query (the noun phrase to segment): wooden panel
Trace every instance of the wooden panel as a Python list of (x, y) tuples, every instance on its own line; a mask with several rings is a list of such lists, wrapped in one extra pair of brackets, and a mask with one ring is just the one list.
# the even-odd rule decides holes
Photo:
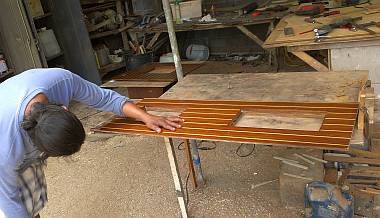
[[(148, 128), (142, 123), (123, 118), (116, 118), (109, 123), (93, 129), (94, 131), (130, 134), (139, 134), (179, 138), (204, 139), (209, 140), (238, 142), (267, 144), (300, 147), (308, 147), (333, 150), (345, 150), (348, 148), (355, 121), (358, 103), (305, 103), (283, 102), (255, 102), (233, 101), (181, 100), (145, 99), (138, 103), (138, 106), (146, 107), (148, 111), (157, 108), (181, 108), (183, 111), (181, 116), (184, 120), (183, 126), (174, 132), (164, 130), (162, 133), (158, 134)], [(329, 118), (329, 113), (333, 113), (334, 119), (324, 119), (320, 131), (314, 131), (262, 128), (242, 127), (238, 127), (234, 126), (233, 122), (242, 110), (275, 110), (280, 111), (284, 110), (301, 111), (310, 111), (326, 114), (324, 118)], [(340, 114), (344, 115), (343, 118), (339, 117)]]

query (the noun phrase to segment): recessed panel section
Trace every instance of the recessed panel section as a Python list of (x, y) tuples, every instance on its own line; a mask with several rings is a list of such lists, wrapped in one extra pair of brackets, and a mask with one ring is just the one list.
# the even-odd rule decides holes
[(297, 111), (271, 110), (256, 110), (252, 111), (242, 111), (232, 125), (238, 127), (264, 128), (273, 129), (285, 129), (294, 130), (315, 131), (319, 131), (321, 127), (325, 117), (325, 113), (323, 112)]

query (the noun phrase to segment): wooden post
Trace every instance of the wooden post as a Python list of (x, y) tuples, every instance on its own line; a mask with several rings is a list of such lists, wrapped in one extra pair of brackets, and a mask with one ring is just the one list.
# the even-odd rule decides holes
[(196, 189), (198, 185), (197, 184), (193, 162), (192, 156), (191, 153), (190, 143), (188, 139), (186, 139), (184, 140), (186, 156), (188, 161), (189, 170), (192, 180), (194, 190), (195, 189)]
[(166, 22), (172, 51), (173, 55), (174, 62), (177, 76), (177, 80), (180, 81), (183, 79), (183, 74), (180, 56), (179, 53), (178, 47), (175, 30), (174, 28), (171, 10), (169, 0), (162, 0), (163, 7), (165, 14)]
[(264, 43), (264, 42), (255, 35), (244, 26), (240, 25), (239, 25), (237, 26), (236, 27), (247, 36), (254, 41), (259, 45), (260, 45), (261, 48)]
[(187, 206), (184, 198), (184, 194), (180, 175), (178, 167), (177, 161), (173, 144), (172, 139), (170, 138), (165, 137), (164, 139), (169, 161), (172, 174), (175, 186), (177, 198), (180, 206), (181, 212), (183, 218), (187, 218), (188, 217)]

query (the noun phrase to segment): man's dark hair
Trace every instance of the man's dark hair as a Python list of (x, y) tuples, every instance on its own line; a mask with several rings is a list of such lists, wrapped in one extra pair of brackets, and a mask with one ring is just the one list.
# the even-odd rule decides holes
[[(30, 114), (25, 117), (21, 125), (22, 128), (26, 131), (39, 154), (37, 159), (43, 161), (50, 157), (68, 156), (79, 151), (85, 139), (85, 131), (81, 122), (75, 115), (59, 105), (51, 104), (35, 103), (32, 107)], [(24, 168), (29, 166), (24, 166)]]

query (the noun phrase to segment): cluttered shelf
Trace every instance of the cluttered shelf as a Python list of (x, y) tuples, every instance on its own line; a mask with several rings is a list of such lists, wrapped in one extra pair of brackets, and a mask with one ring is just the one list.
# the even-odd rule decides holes
[[(175, 30), (177, 32), (181, 31), (200, 30), (227, 28), (236, 26), (241, 25), (251, 25), (258, 24), (269, 23), (281, 18), (286, 15), (286, 11), (278, 11), (274, 12), (263, 12), (258, 16), (253, 16), (249, 14), (247, 15), (232, 15), (228, 13), (226, 14), (220, 15), (205, 21), (197, 20), (185, 21), (181, 24), (174, 24)], [(149, 25), (144, 28), (139, 27), (135, 27), (128, 30), (128, 31), (133, 32), (167, 32), (167, 27), (166, 23), (159, 23), (161, 24)]]

